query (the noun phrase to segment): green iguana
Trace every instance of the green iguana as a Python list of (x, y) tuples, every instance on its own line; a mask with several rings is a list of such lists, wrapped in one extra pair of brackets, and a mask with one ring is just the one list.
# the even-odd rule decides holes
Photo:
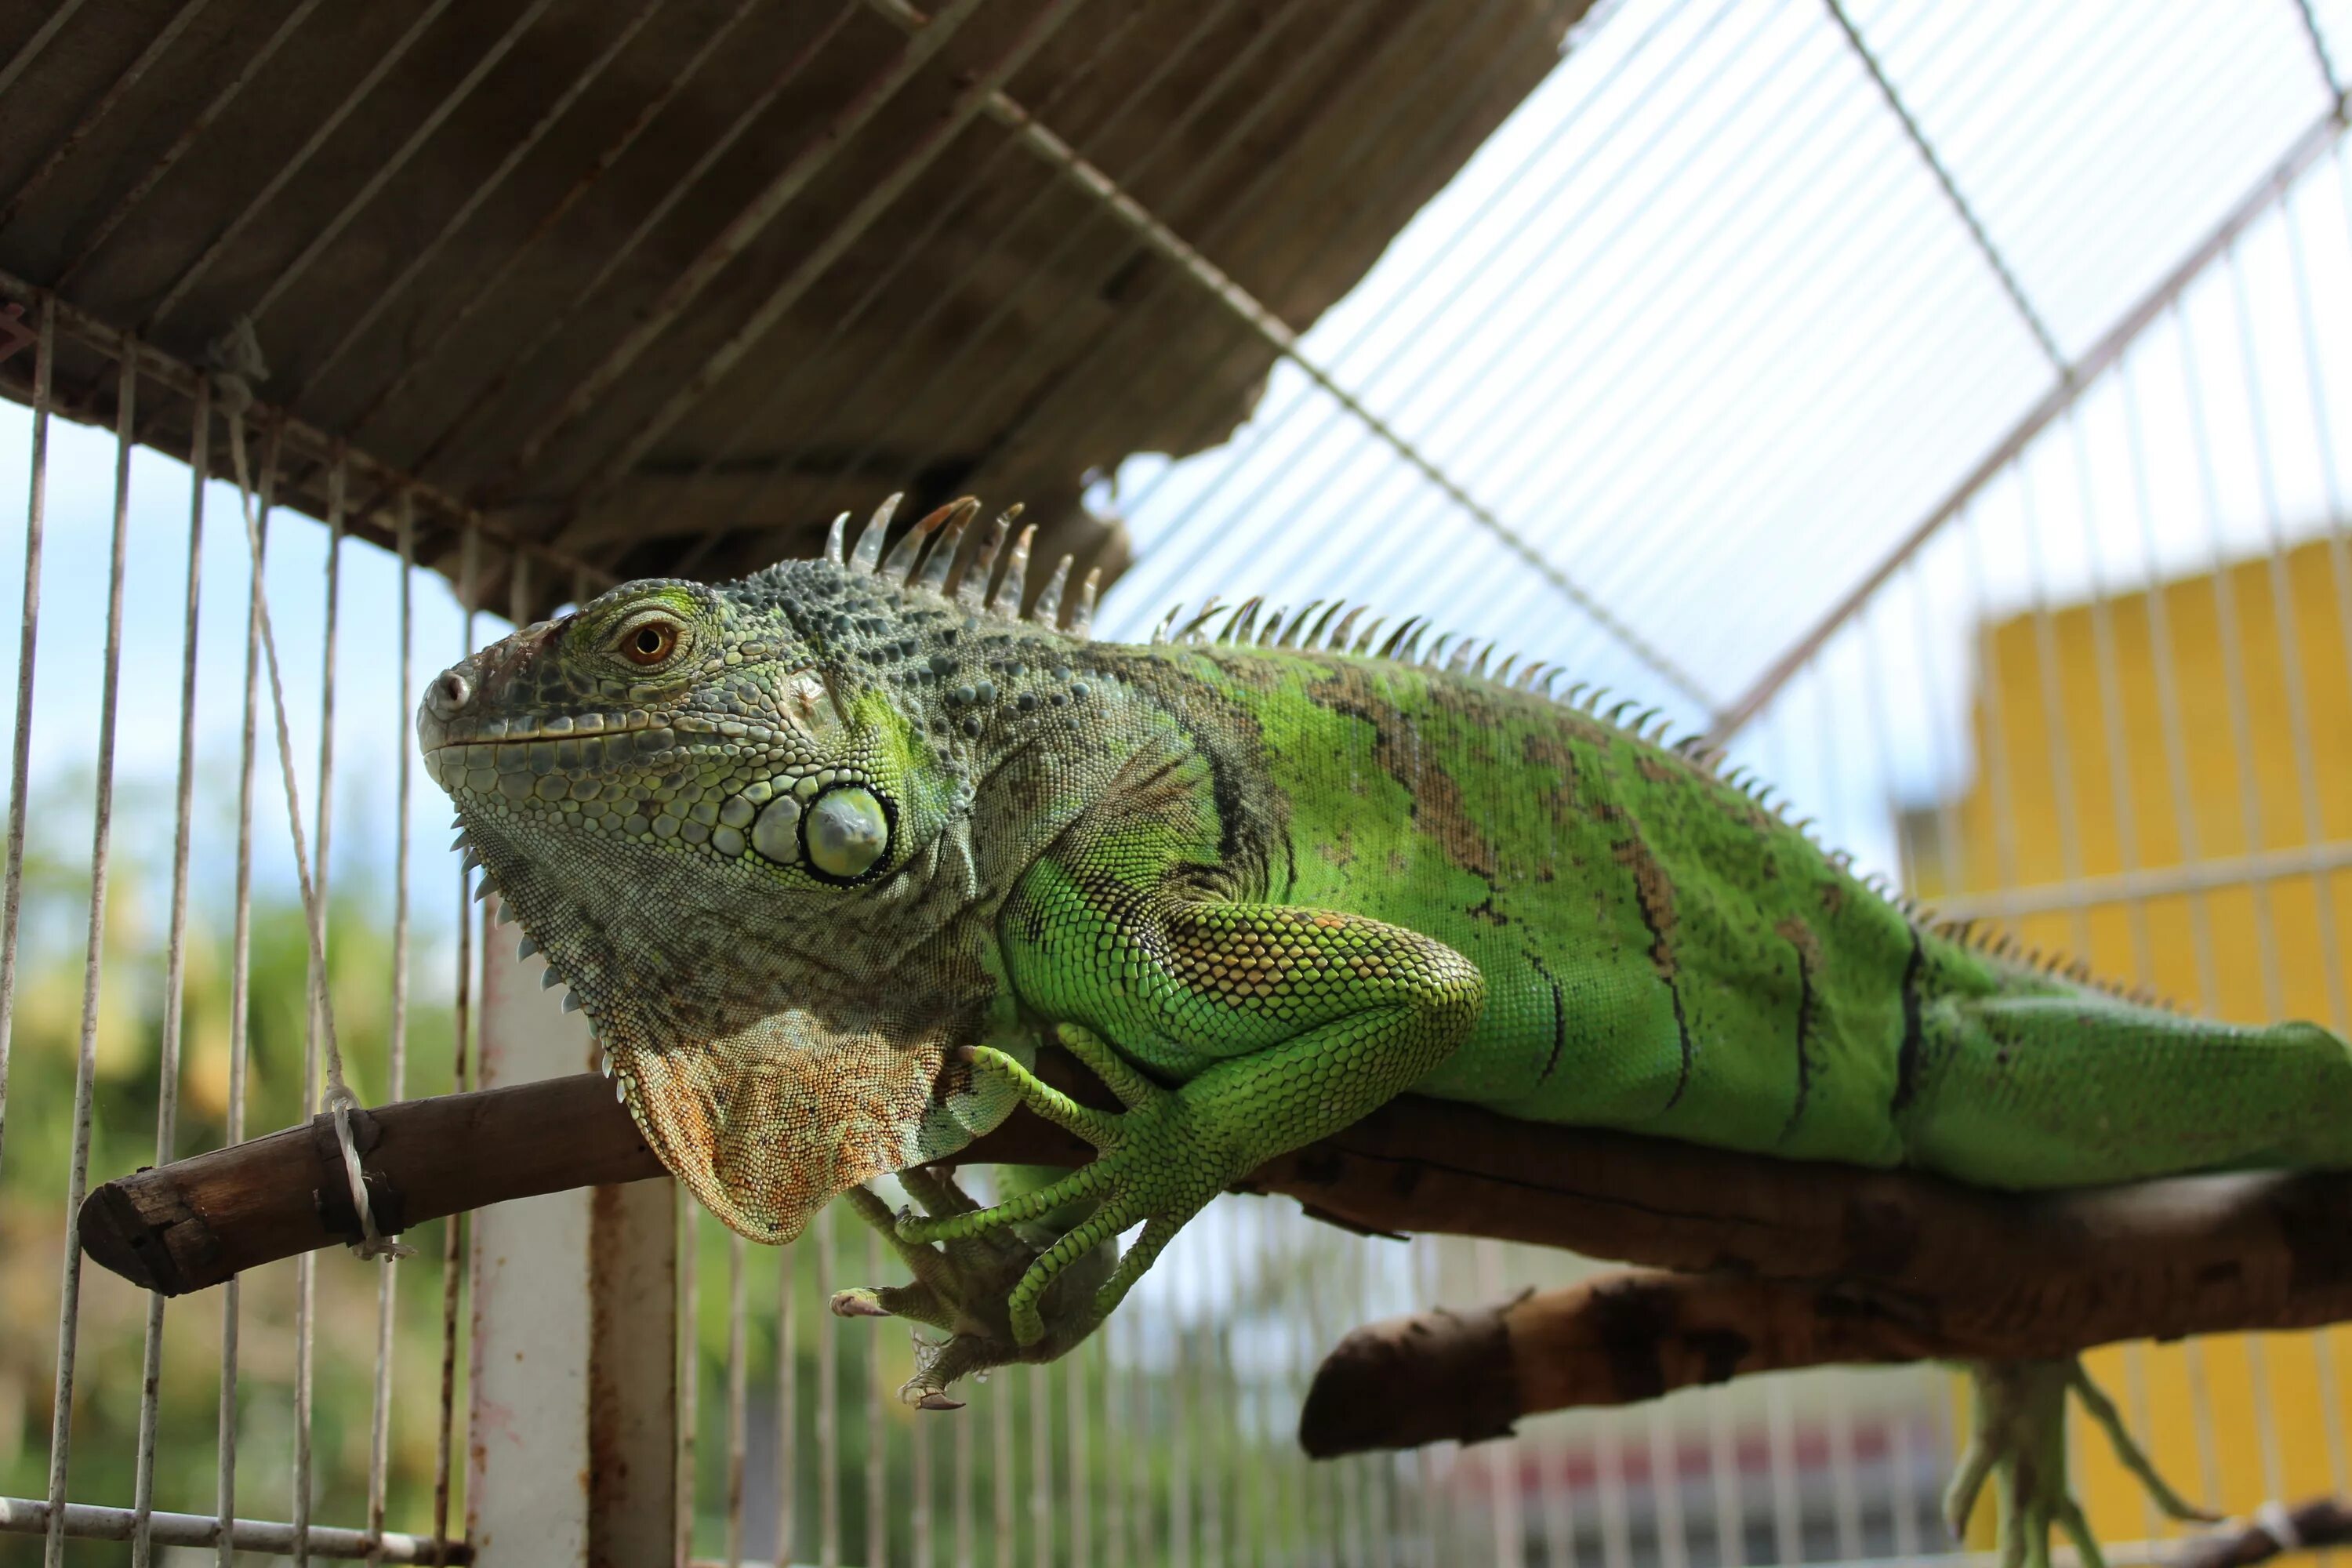
[[(598, 1034), (621, 1094), (661, 1160), (734, 1230), (781, 1244), (844, 1191), (892, 1236), (917, 1280), (836, 1299), (845, 1314), (903, 1314), (949, 1332), (923, 1350), (906, 1397), (939, 1408), (966, 1373), (1059, 1353), (1088, 1333), (1191, 1215), (1245, 1173), (1411, 1090), (1540, 1122), (1616, 1128), (1778, 1157), (1918, 1168), (2003, 1189), (2093, 1184), (2223, 1167), (2352, 1165), (2352, 1049), (2312, 1024), (2244, 1028), (2178, 1016), (1987, 948), (1873, 889), (1694, 745), (1549, 696), (1549, 680), (1404, 624), (1387, 636), (1334, 606), (1261, 620), (1256, 604), (1167, 626), (1150, 647), (1087, 642), (1091, 582), (1060, 630), (1066, 559), (1021, 621), (1030, 533), (994, 568), (1010, 517), (949, 585), (974, 501), (925, 518), (885, 554), (887, 505), (856, 542), (725, 585), (638, 581), (489, 647), (436, 679), (418, 715), (427, 767), (457, 801), (464, 842)], [(2053, 1524), (2092, 1546), (2064, 1479), (2063, 1410), (2079, 1373), (2063, 1363), (1979, 1371), (1983, 1418), (1950, 1502), (1963, 1516), (1991, 1465), (2001, 1476), (2004, 1553), (2044, 1562)], [(1093, 1163), (980, 1209), (930, 1163), (948, 1160), (1020, 1102), (1095, 1144)], [(1027, 1070), (1049, 1026), (1126, 1106), (1112, 1114), (1076, 1105)], [(931, 1214), (895, 1215), (859, 1183), (893, 1171)]]

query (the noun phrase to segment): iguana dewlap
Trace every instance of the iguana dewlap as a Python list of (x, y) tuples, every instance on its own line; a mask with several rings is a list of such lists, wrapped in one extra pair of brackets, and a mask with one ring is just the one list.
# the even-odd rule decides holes
[[(1241, 1174), (1412, 1089), (1538, 1121), (1612, 1127), (1788, 1158), (1912, 1165), (1996, 1187), (2065, 1185), (2237, 1165), (2352, 1165), (2352, 1051), (2311, 1024), (2246, 1028), (2180, 1017), (1975, 944), (1878, 893), (1705, 757), (1550, 696), (1532, 668), (1520, 674), (1318, 607), (1259, 624), (1253, 602), (1205, 641), (1192, 626), (1150, 646), (1098, 645), (1055, 626), (1065, 574), (1024, 622), (1025, 534), (992, 585), (996, 540), (945, 593), (969, 504), (933, 514), (881, 559), (886, 515), (856, 544), (726, 585), (636, 582), (490, 647), (439, 678), (418, 715), (425, 757), (499, 896), (592, 1019), (631, 1110), (662, 1159), (728, 1224), (757, 1240), (789, 1240), (825, 1199), (876, 1174), (949, 1156), (1024, 1099), (1098, 1144), (1094, 1163), (993, 1210), (899, 1225), (908, 1242), (971, 1238), (1087, 1199), (1093, 1210), (1028, 1265), (1000, 1307), (1020, 1342), (1047, 1334), (1052, 1279), (1116, 1234), (1144, 1226), (1091, 1305), (1061, 1304), (1082, 1334), (1196, 1209)], [(1114, 1116), (1070, 1105), (1023, 1070), (1032, 1042), (1051, 1023), (1130, 1107)]]

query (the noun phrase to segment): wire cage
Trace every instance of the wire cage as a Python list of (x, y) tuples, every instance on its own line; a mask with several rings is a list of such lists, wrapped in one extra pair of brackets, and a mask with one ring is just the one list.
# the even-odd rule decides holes
[[(1106, 569), (1098, 635), (1128, 638), (1211, 595), (1418, 615), (1631, 695), (1778, 785), (1866, 871), (2215, 1016), (2352, 1023), (2340, 910), (2352, 881), (2352, 567), (2343, 487), (2352, 411), (2352, 194), (2341, 79), (2352, 15), (2321, 4), (1909, 6), (1797, 0), (1150, 3), (656, 0), (586, 18), (538, 0), (391, 5), (346, 25), (307, 0), (0, 6), (0, 492), (26, 495), (0, 949), (0, 1561), (981, 1564), (1744, 1564), (1958, 1558), (1935, 1506), (1955, 1445), (1957, 1380), (1935, 1367), (1788, 1373), (1529, 1421), (1503, 1441), (1308, 1464), (1293, 1439), (1305, 1382), (1339, 1333), (1370, 1319), (1580, 1277), (1581, 1259), (1487, 1241), (1360, 1238), (1258, 1197), (1218, 1199), (1095, 1339), (1056, 1364), (1000, 1372), (952, 1418), (900, 1407), (907, 1341), (826, 1313), (834, 1289), (890, 1276), (877, 1240), (826, 1214), (792, 1247), (755, 1251), (659, 1182), (532, 1198), (410, 1231), (408, 1258), (301, 1258), (170, 1304), (84, 1265), (70, 1220), (94, 1180), (299, 1121), (322, 1105), (337, 1051), (370, 1100), (586, 1070), (594, 1052), (441, 843), (408, 730), (419, 673), (629, 574), (727, 574), (809, 549), (833, 510), (998, 484), (1034, 491), (1050, 536)], [(2225, 1512), (2347, 1488), (2341, 1331), (2111, 1347), (2091, 1358), (2142, 1441), (2189, 1495)], [(2077, 1486), (2114, 1560), (2154, 1561), (2172, 1537), (2101, 1448), (2076, 1444)]]

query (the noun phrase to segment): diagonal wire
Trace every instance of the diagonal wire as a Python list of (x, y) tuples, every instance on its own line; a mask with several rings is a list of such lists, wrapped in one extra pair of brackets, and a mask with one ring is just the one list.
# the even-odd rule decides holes
[(2063, 375), (2068, 365), (2064, 354), (1939, 156), (1845, 11), (1842, 0), (1823, 0), (1827, 9), (1908, 136), (2012, 302), (2053, 364)]

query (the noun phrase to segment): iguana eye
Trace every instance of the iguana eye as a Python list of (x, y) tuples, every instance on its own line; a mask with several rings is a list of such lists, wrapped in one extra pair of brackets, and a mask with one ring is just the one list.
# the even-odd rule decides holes
[(666, 662), (675, 651), (680, 639), (681, 629), (676, 622), (663, 617), (653, 617), (637, 622), (624, 631), (617, 645), (617, 651), (631, 663), (643, 667), (651, 667)]

